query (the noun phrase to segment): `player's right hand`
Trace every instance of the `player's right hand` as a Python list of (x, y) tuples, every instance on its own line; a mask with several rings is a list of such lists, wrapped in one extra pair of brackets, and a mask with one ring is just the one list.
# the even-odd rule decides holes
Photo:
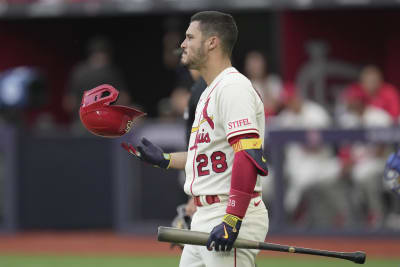
[(231, 214), (226, 214), (223, 218), (222, 223), (214, 227), (210, 234), (209, 238), (206, 244), (207, 249), (210, 251), (214, 249), (217, 251), (227, 252), (231, 251), (234, 243), (238, 236), (242, 221), (240, 218)]
[(153, 165), (154, 166), (166, 169), (170, 168), (169, 167), (171, 158), (170, 154), (166, 153), (158, 146), (152, 143), (148, 140), (142, 137), (141, 144), (137, 146), (137, 149), (130, 144), (125, 142), (121, 143), (121, 146), (130, 153), (142, 160)]

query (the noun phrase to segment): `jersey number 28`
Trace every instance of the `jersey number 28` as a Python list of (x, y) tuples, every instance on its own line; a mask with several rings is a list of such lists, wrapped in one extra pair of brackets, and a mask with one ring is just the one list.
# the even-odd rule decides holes
[[(210, 157), (212, 170), (216, 173), (221, 173), (225, 171), (228, 168), (226, 160), (226, 154), (220, 151), (217, 151), (212, 153)], [(210, 171), (208, 167), (209, 161), (208, 156), (205, 154), (199, 154), (196, 158), (198, 175), (201, 176), (209, 175)]]

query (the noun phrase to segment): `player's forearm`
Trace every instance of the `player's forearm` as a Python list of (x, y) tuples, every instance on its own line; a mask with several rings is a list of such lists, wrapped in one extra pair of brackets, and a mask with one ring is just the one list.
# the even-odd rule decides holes
[(257, 169), (249, 159), (245, 155), (244, 150), (239, 152), (235, 153), (234, 161), (232, 171), (230, 195), (227, 208), (227, 213), (234, 215), (242, 219), (245, 215), (247, 209), (252, 197), (256, 183), (257, 179)]
[(169, 166), (169, 168), (177, 169), (182, 170), (185, 168), (187, 157), (187, 152), (177, 152), (169, 154), (171, 155), (171, 160)]

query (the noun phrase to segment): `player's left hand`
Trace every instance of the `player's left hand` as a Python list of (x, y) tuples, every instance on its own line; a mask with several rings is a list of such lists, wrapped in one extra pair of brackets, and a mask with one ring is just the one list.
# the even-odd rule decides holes
[(127, 151), (138, 158), (143, 161), (151, 164), (156, 167), (159, 167), (164, 169), (168, 169), (170, 164), (171, 158), (170, 154), (166, 153), (158, 146), (154, 144), (147, 139), (142, 137), (141, 144), (137, 146), (137, 149), (130, 144), (124, 142), (120, 145)]
[(214, 227), (210, 234), (209, 238), (206, 245), (208, 250), (212, 251), (213, 247), (216, 251), (231, 251), (234, 243), (238, 236), (242, 221), (239, 217), (230, 214), (226, 214), (223, 219), (222, 223)]

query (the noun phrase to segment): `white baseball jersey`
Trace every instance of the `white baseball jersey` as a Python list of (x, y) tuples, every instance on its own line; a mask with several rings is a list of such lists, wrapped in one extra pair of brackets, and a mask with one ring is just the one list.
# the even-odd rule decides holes
[[(193, 124), (189, 142), (187, 160), (185, 168), (186, 178), (184, 189), (187, 194), (196, 196), (207, 195), (229, 195), (233, 162), (234, 158), (234, 151), (228, 141), (231, 137), (247, 133), (257, 133), (264, 144), (264, 135), (265, 123), (264, 106), (257, 92), (253, 87), (250, 81), (233, 67), (229, 67), (220, 73), (206, 89), (202, 94), (196, 108), (195, 119)], [(260, 176), (258, 176), (255, 191), (261, 192)]]

